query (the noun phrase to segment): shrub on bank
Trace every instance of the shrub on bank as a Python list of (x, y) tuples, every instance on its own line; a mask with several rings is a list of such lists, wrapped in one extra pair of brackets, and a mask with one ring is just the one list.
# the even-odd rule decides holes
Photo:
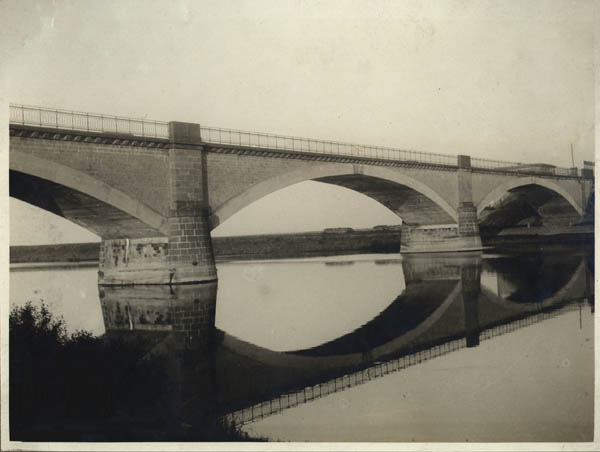
[(9, 321), (10, 421), (11, 439), (30, 441), (248, 441), (253, 440), (235, 426), (223, 424), (215, 414), (210, 403), (195, 402), (206, 409), (186, 419), (182, 417), (182, 398), (173, 379), (174, 360), (169, 355), (149, 353), (157, 339), (151, 335), (120, 338), (93, 337), (91, 333), (84, 331), (68, 334), (63, 319), (54, 317), (46, 304), (37, 307), (28, 302), (25, 306), (11, 308)]

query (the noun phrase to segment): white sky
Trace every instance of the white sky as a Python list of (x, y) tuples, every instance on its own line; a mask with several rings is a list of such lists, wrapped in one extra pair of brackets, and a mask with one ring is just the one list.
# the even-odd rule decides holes
[[(179, 1), (5, 1), (0, 2), (0, 58), (10, 102), (164, 120), (178, 120), (234, 128), (488, 158), (570, 166), (570, 143), (574, 147), (576, 166), (584, 160), (594, 160), (594, 16), (597, 3), (590, 1), (338, 1), (324, 2), (302, 1), (195, 2)], [(318, 229), (334, 225), (359, 227), (394, 222), (387, 211), (370, 200), (308, 182), (264, 200), (222, 226), (220, 233), (268, 232)], [(49, 235), (20, 203), (10, 202), (12, 243), (32, 241), (36, 232), (43, 242)], [(63, 239), (81, 240), (78, 234), (59, 225)], [(57, 224), (49, 216), (41, 224)]]

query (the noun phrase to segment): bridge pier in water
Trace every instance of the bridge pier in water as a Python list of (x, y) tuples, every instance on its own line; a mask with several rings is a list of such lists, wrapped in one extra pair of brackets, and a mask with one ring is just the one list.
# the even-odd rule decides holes
[(401, 231), (401, 253), (420, 253), (443, 252), (474, 251), (481, 250), (482, 246), (477, 218), (477, 210), (473, 202), (472, 175), (470, 156), (458, 155), (457, 183), (458, 205), (456, 209), (457, 213), (457, 224), (431, 225), (415, 225), (403, 224)]
[(101, 245), (99, 270), (99, 284), (107, 285), (160, 284), (184, 284), (208, 282), (217, 280), (216, 268), (210, 235), (209, 209), (207, 194), (204, 157), (200, 136), (200, 126), (196, 124), (173, 122), (168, 124), (170, 129), (170, 147), (168, 151), (168, 178), (169, 184), (168, 233), (167, 237), (153, 237), (134, 239), (121, 239), (103, 240)]

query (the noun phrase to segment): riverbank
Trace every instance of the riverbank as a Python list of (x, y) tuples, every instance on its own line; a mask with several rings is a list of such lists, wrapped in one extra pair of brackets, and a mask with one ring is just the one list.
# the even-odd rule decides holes
[(555, 227), (551, 228), (542, 226), (541, 227), (521, 228), (508, 228), (493, 236), (488, 236), (482, 235), (482, 244), (486, 247), (494, 248), (511, 249), (515, 248), (520, 250), (558, 245), (564, 245), (590, 247), (594, 247), (594, 225), (584, 225), (586, 226), (567, 227), (559, 228)]

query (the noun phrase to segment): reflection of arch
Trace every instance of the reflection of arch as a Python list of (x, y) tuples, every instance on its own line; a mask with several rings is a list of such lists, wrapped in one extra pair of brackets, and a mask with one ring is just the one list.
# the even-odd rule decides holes
[[(499, 296), (487, 288), (482, 286), (482, 293), (486, 299), (490, 300), (494, 303), (514, 311), (531, 312), (536, 312), (541, 309), (550, 308), (563, 302), (570, 299), (583, 298), (585, 294), (584, 284), (585, 272), (585, 262), (582, 261), (578, 266), (567, 283), (550, 297), (532, 305), (508, 300)], [(581, 291), (580, 295), (571, 293), (576, 290), (579, 283)]]
[[(354, 352), (349, 354), (321, 355), (314, 356), (303, 354), (297, 354), (297, 351), (281, 352), (272, 350), (249, 343), (228, 334), (224, 334), (223, 346), (237, 354), (271, 367), (280, 367), (299, 368), (308, 370), (312, 369), (322, 371), (326, 369), (336, 369), (341, 367), (361, 365), (365, 360), (365, 355), (361, 352)], [(453, 303), (458, 299), (461, 293), (461, 288), (457, 279), (456, 285), (430, 315), (413, 328), (388, 342), (374, 347), (369, 352), (369, 359), (375, 360), (398, 351), (432, 328)]]
[(304, 168), (286, 173), (261, 182), (254, 185), (239, 195), (230, 199), (216, 208), (211, 218), (211, 223), (214, 228), (245, 207), (265, 196), (291, 185), (304, 181), (330, 177), (352, 175), (362, 175), (383, 180), (407, 187), (430, 199), (455, 221), (459, 221), (456, 210), (443, 198), (435, 191), (422, 182), (399, 172), (380, 167), (367, 165), (361, 166), (349, 164), (326, 164), (322, 165)]
[(534, 176), (528, 177), (520, 177), (512, 179), (497, 187), (493, 190), (481, 201), (477, 207), (477, 215), (479, 217), (485, 208), (497, 202), (509, 191), (520, 186), (533, 185), (537, 185), (550, 190), (558, 194), (568, 201), (571, 206), (576, 210), (579, 215), (583, 215), (584, 214), (583, 210), (570, 194), (558, 184), (551, 180), (543, 178), (538, 178)]
[(496, 275), (496, 289), (498, 294), (509, 302), (529, 304), (536, 303), (550, 299), (566, 285), (576, 272), (582, 261), (582, 257), (577, 255), (562, 255), (555, 253), (540, 254), (535, 253), (527, 255), (523, 254), (516, 260), (512, 258), (497, 258), (485, 260), (484, 267), (492, 270)]
[(107, 205), (115, 208), (143, 222), (160, 233), (167, 235), (168, 227), (166, 219), (159, 213), (137, 200), (103, 182), (75, 169), (50, 161), (22, 153), (15, 153), (10, 156), (9, 166), (11, 171), (15, 171), (23, 174), (36, 177), (71, 189), (93, 198)]

